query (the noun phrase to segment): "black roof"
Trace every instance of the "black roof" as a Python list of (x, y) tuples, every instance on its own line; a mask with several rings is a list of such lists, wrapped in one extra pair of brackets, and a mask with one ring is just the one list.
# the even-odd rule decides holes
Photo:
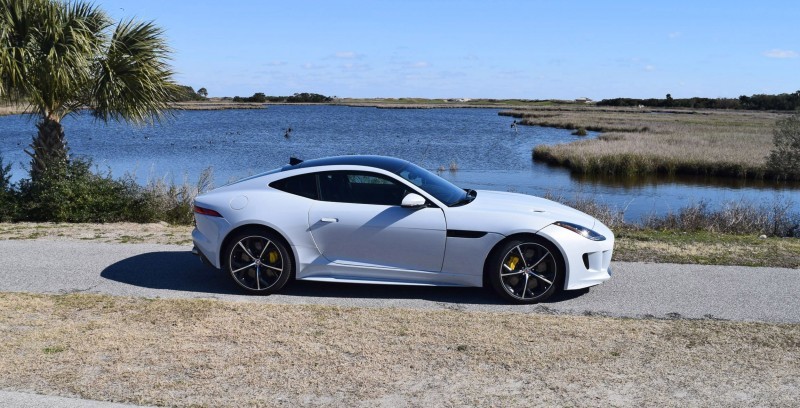
[(396, 173), (398, 172), (410, 162), (404, 160), (392, 157), (367, 155), (352, 155), (348, 156), (338, 156), (315, 159), (307, 160), (295, 165), (287, 165), (281, 168), (281, 171), (322, 166), (337, 165), (353, 165), (373, 167)]

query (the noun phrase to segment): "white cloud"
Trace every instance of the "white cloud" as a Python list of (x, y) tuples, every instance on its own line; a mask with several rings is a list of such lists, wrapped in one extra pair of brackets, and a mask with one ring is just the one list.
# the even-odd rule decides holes
[(680, 37), (683, 34), (680, 32), (672, 32), (668, 34), (668, 38), (673, 39)]
[(334, 54), (334, 57), (342, 59), (351, 59), (358, 58), (361, 56), (355, 52), (351, 51), (339, 51)]
[(426, 68), (430, 66), (430, 65), (428, 62), (424, 61), (420, 61), (413, 63), (411, 66), (414, 68)]
[(286, 62), (282, 61), (273, 61), (266, 64), (268, 66), (283, 66), (287, 64)]
[(790, 58), (796, 58), (800, 55), (795, 51), (789, 50), (775, 49), (764, 51), (763, 55), (770, 58), (777, 58), (781, 59)]
[(657, 68), (653, 65), (648, 65), (650, 64), (646, 65), (645, 64), (644, 70), (650, 72), (655, 70)]

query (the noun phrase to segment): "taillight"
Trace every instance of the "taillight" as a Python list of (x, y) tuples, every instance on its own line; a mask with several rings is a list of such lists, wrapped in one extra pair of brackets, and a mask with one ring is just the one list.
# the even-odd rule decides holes
[(217, 211), (195, 205), (193, 206), (193, 210), (195, 213), (216, 217), (221, 217), (223, 216), (219, 213)]

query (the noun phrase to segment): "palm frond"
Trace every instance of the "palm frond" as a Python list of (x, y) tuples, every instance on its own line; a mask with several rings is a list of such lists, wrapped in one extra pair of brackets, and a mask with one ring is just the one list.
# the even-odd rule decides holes
[(95, 86), (92, 95), (92, 105), (95, 116), (105, 121), (110, 119), (127, 121), (137, 123), (159, 121), (174, 99), (177, 87), (172, 80), (173, 72), (168, 63), (170, 51), (164, 39), (163, 31), (151, 22), (138, 22), (134, 20), (126, 20), (118, 24), (104, 56), (98, 60), (95, 66)]
[(25, 94), (27, 86), (26, 77), (32, 56), (35, 52), (34, 47), (34, 38), (37, 32), (37, 27), (40, 16), (47, 4), (47, 0), (0, 0), (0, 49), (0, 96), (13, 98), (21, 94)]
[(99, 8), (88, 3), (78, 2), (65, 4), (50, 0), (0, 0), (0, 27), (0, 34), (7, 38), (8, 50), (0, 54), (0, 63), (5, 92), (13, 90), (18, 95), (24, 96), (37, 110), (40, 115), (58, 120), (74, 110), (75, 101), (81, 98), (92, 79), (92, 64), (103, 49), (105, 41), (104, 33), (111, 21)]

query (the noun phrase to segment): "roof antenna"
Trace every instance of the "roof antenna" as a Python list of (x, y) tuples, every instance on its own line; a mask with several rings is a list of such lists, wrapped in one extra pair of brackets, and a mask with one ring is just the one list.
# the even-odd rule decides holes
[(303, 162), (304, 161), (293, 156), (291, 156), (289, 160), (289, 165), (293, 166), (296, 165), (297, 165)]

